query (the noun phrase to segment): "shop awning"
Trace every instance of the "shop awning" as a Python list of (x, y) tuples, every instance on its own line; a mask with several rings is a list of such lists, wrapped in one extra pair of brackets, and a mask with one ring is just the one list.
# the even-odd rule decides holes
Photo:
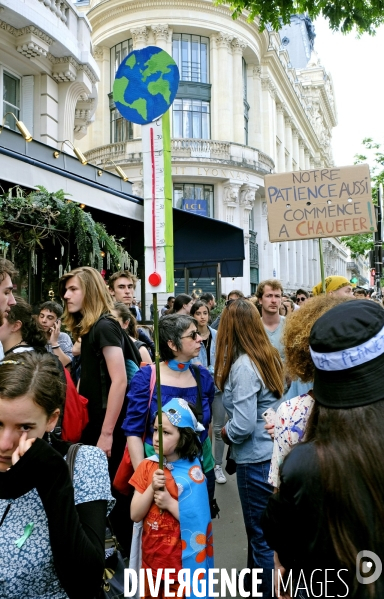
[(191, 277), (201, 278), (206, 277), (210, 278), (216, 276), (217, 266), (220, 265), (221, 277), (243, 277), (244, 243), (243, 230), (225, 222), (173, 208), (174, 244), (174, 255), (175, 269), (178, 271), (188, 267)]

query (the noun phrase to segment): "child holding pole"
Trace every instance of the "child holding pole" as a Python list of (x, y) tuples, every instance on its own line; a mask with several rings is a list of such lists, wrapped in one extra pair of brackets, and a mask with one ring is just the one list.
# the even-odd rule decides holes
[[(163, 432), (164, 471), (158, 468), (158, 455), (151, 456), (141, 462), (130, 481), (135, 490), (131, 506), (131, 519), (136, 522), (143, 520), (142, 555), (142, 568), (151, 568), (154, 581), (157, 576), (157, 570), (163, 569), (162, 577), (158, 597), (167, 597), (164, 593), (164, 568), (174, 568), (176, 582), (180, 569), (189, 569), (190, 580), (188, 590), (192, 585), (194, 571), (200, 568), (204, 568), (208, 577), (208, 568), (213, 568), (213, 554), (212, 527), (206, 481), (200, 463), (201, 446), (198, 435), (204, 427), (199, 423), (185, 400), (181, 399), (173, 399), (162, 408)], [(158, 416), (155, 417), (153, 443), (157, 455), (159, 449)], [(149, 599), (151, 595), (146, 575), (144, 597)], [(176, 595), (179, 588), (179, 581), (169, 587)], [(191, 597), (195, 596), (191, 588)]]

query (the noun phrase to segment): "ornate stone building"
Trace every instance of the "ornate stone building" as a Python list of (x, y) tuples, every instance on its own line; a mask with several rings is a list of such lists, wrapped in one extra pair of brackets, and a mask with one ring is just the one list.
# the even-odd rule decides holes
[[(92, 54), (91, 29), (89, 22), (85, 15), (78, 12), (73, 3), (68, 0), (1, 0), (0, 11), (0, 96), (3, 101), (3, 115), (10, 111), (28, 127), (34, 139), (57, 148), (58, 141), (79, 139), (85, 136), (97, 106), (97, 83), (99, 79), (99, 69)], [(5, 125), (16, 131), (15, 120), (8, 114)]]
[[(331, 138), (336, 119), (332, 80), (325, 71), (313, 49), (314, 32), (311, 22), (301, 17), (293, 17), (291, 24), (279, 33), (266, 30), (260, 33), (257, 21), (251, 23), (243, 16), (234, 21), (228, 8), (214, 5), (212, 1), (149, 0), (142, 2), (135, 0), (84, 0), (76, 5), (85, 12), (91, 24), (94, 52), (101, 74), (99, 101), (94, 120), (81, 146), (90, 162), (100, 164), (110, 158), (124, 169), (134, 183), (134, 193), (141, 195), (143, 187), (141, 135), (139, 126), (123, 121), (114, 106), (111, 91), (116, 69), (128, 52), (149, 45), (157, 45), (173, 56), (180, 69), (181, 81), (172, 112), (172, 169), (175, 206), (226, 221), (243, 229), (246, 249), (243, 280), (223, 280), (223, 291), (239, 286), (246, 293), (253, 292), (259, 279), (277, 276), (287, 289), (309, 288), (319, 281), (318, 240), (270, 244), (268, 238), (263, 176), (269, 173), (312, 168), (332, 165)], [(345, 272), (346, 254), (337, 241), (329, 240), (340, 255), (340, 274)], [(196, 231), (196, 243), (204, 243)]]

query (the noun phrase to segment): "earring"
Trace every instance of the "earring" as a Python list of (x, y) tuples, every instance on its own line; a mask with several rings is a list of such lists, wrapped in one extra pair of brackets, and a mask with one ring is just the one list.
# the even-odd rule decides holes
[(51, 433), (53, 433), (55, 429), (52, 429), (52, 430), (48, 432), (47, 437), (48, 442), (51, 446), (52, 442), (51, 437)]

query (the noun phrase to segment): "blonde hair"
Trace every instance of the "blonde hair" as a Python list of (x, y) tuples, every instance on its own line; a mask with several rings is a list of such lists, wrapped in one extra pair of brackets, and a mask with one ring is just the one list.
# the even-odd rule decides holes
[(283, 366), (278, 351), (272, 346), (266, 333), (258, 311), (254, 304), (246, 299), (238, 299), (224, 309), (221, 316), (220, 325), (217, 333), (215, 366), (214, 375), (216, 385), (222, 391), (231, 369), (232, 365), (241, 354), (245, 353), (255, 365), (266, 387), (279, 398), (283, 396)]
[[(65, 307), (63, 317), (63, 321), (66, 327), (75, 338), (80, 337), (88, 333), (91, 328), (102, 314), (110, 313), (114, 308), (113, 300), (101, 275), (97, 270), (91, 267), (84, 266), (77, 268), (61, 277), (59, 281), (59, 292), (65, 303)], [(74, 314), (68, 312), (66, 301), (64, 298), (66, 291), (66, 284), (73, 276), (78, 278), (80, 287), (84, 295), (83, 303), (81, 311)]]

